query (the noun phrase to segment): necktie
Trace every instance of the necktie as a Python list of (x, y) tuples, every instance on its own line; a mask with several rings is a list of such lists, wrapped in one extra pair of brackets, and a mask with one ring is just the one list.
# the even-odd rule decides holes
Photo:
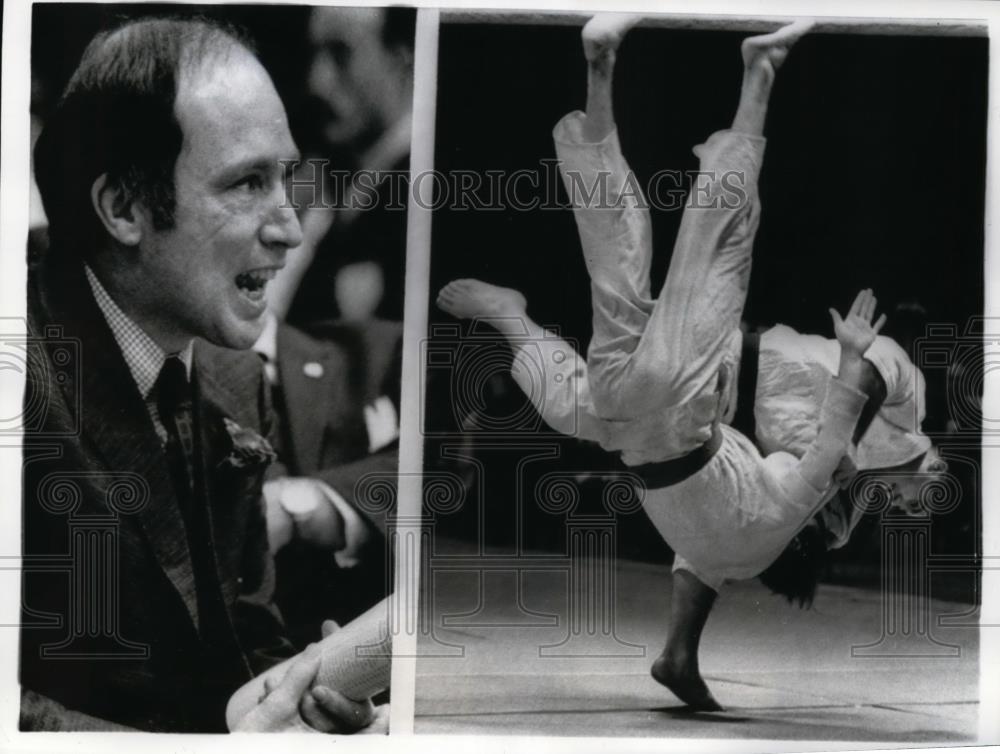
[(276, 363), (266, 355), (262, 353), (258, 353), (262, 363), (265, 377), (270, 389), (272, 430), (268, 437), (278, 458), (281, 463), (291, 463), (291, 459), (286, 459), (283, 448), (292, 446), (285, 434), (285, 425), (284, 418), (286, 409), (283, 390), (281, 386)]
[(166, 455), (171, 474), (186, 522), (190, 524), (190, 518), (194, 488), (195, 449), (191, 385), (188, 381), (186, 367), (178, 357), (170, 356), (164, 363), (156, 384), (157, 396), (157, 407), (160, 419), (167, 431)]
[[(224, 686), (232, 680), (232, 661), (242, 668), (227, 627), (229, 623), (217, 575), (207, 510), (198, 476), (200, 468), (194, 422), (193, 393), (185, 365), (178, 357), (168, 357), (157, 380), (157, 410), (168, 435), (166, 453), (185, 527), (195, 580), (195, 589), (199, 611), (198, 631), (201, 638), (201, 654), (196, 661), (204, 674), (202, 691), (208, 700), (227, 699), (226, 695), (218, 692), (217, 686)], [(220, 710), (206, 707), (206, 714), (219, 718)]]

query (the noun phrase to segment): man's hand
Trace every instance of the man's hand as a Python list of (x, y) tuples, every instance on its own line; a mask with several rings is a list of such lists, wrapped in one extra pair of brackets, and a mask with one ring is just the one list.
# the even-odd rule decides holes
[[(248, 732), (276, 732), (281, 731), (380, 734), (388, 734), (388, 705), (373, 706), (370, 700), (354, 701), (335, 690), (317, 683), (322, 651), (320, 644), (310, 644), (302, 653), (267, 671), (263, 676), (244, 685), (231, 698), (226, 714), (230, 730)], [(334, 621), (327, 620), (321, 625), (324, 639), (339, 628)]]
[(269, 540), (272, 553), (276, 552), (295, 536), (309, 543), (336, 552), (346, 546), (344, 521), (324, 491), (321, 483), (314, 479), (306, 477), (282, 477), (264, 483), (264, 494), (267, 505), (267, 515)]
[[(335, 552), (343, 549), (347, 545), (345, 525), (343, 518), (324, 490), (321, 483), (314, 479), (301, 477), (288, 479), (289, 486), (285, 495), (291, 494), (291, 511), (296, 523), (296, 533), (298, 538), (314, 546)], [(296, 500), (307, 500), (311, 500), (309, 512), (301, 516), (295, 515)]]
[[(329, 687), (316, 685), (309, 693), (303, 696), (300, 711), (303, 717), (314, 730), (332, 733), (351, 733), (356, 732), (375, 733), (388, 733), (388, 711), (387, 704), (375, 708), (369, 700), (361, 703), (352, 701)], [(324, 620), (321, 627), (321, 635), (325, 638), (340, 629), (334, 620)]]
[(367, 729), (382, 718), (370, 700), (359, 702), (349, 699), (333, 689), (323, 686), (315, 686), (303, 696), (299, 706), (299, 713), (312, 729), (319, 732), (330, 733), (382, 732)]
[(863, 289), (857, 296), (845, 319), (833, 308), (829, 309), (834, 322), (835, 333), (843, 354), (860, 359), (872, 344), (877, 334), (886, 322), (886, 314), (882, 314), (874, 324), (870, 323), (876, 311), (877, 301), (871, 289)]
[[(267, 675), (256, 707), (247, 714), (234, 730), (241, 731), (272, 731), (291, 730), (330, 733), (350, 733), (387, 734), (388, 705), (374, 707), (370, 700), (357, 702), (328, 687), (315, 684), (321, 651), (318, 644), (310, 644), (283, 673)], [(333, 620), (327, 620), (322, 623), (322, 637), (326, 637), (340, 628)]]
[(265, 481), (263, 488), (269, 549), (273, 555), (282, 549), (292, 538), (294, 534), (294, 520), (281, 504), (281, 491), (284, 478)]
[(864, 289), (859, 293), (846, 317), (842, 318), (835, 309), (829, 310), (833, 319), (836, 337), (841, 347), (840, 361), (838, 379), (855, 389), (860, 389), (865, 377), (864, 362), (864, 354), (874, 341), (886, 320), (884, 313), (873, 325), (871, 321), (875, 313), (877, 301), (874, 296), (871, 289)]
[(299, 711), (300, 701), (314, 681), (319, 668), (320, 652), (318, 644), (310, 644), (295, 660), (289, 667), (280, 681), (265, 683), (265, 693), (254, 707), (231, 729), (235, 732), (248, 732), (309, 731), (313, 729), (303, 718)]

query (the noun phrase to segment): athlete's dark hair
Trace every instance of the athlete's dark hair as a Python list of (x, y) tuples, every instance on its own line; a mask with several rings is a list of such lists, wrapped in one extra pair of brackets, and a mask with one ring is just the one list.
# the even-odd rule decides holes
[(800, 608), (808, 608), (812, 605), (817, 589), (818, 583), (825, 571), (828, 557), (825, 530), (821, 523), (815, 517), (786, 547), (775, 561), (763, 572), (759, 575), (760, 580), (774, 593), (784, 596), (790, 603), (797, 603)]

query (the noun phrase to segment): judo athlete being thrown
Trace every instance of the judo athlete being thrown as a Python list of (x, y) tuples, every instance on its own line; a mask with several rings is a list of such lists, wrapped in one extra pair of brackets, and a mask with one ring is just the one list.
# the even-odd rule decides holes
[[(697, 657), (699, 640), (719, 587), (727, 580), (751, 578), (766, 570), (831, 497), (832, 478), (841, 468), (868, 396), (864, 391), (875, 370), (903, 415), (924, 389), (912, 380), (905, 354), (888, 339), (876, 337), (886, 318), (873, 322), (876, 301), (870, 290), (861, 290), (845, 318), (830, 309), (840, 352), (828, 371), (816, 370), (822, 380), (809, 434), (800, 446), (762, 454), (747, 437), (723, 422), (735, 403), (733, 377), (740, 367), (740, 323), (749, 281), (752, 245), (759, 219), (757, 183), (765, 142), (762, 131), (774, 76), (793, 45), (810, 27), (802, 21), (744, 41), (742, 50), (745, 67), (740, 101), (731, 129), (717, 132), (695, 149), (701, 172), (712, 177), (711, 196), (721, 198), (723, 176), (741, 175), (744, 201), (721, 200), (685, 209), (665, 284), (657, 299), (650, 298), (651, 234), (648, 211), (638, 203), (619, 144), (612, 114), (611, 84), (617, 46), (637, 18), (610, 14), (593, 18), (583, 30), (583, 44), (588, 63), (587, 110), (566, 115), (556, 126), (554, 136), (561, 169), (572, 201), (592, 290), (593, 330), (585, 370), (572, 367), (571, 348), (527, 318), (525, 298), (518, 292), (473, 280), (455, 280), (439, 292), (438, 306), (459, 318), (482, 318), (509, 339), (515, 350), (515, 369), (519, 359), (538, 360), (520, 346), (528, 342), (550, 356), (561, 350), (563, 359), (543, 357), (546, 386), (562, 385), (541, 395), (522, 384), (547, 424), (620, 453), (623, 463), (643, 480), (644, 509), (675, 554), (673, 607), (666, 646), (651, 668), (654, 678), (695, 709), (721, 709), (701, 677)], [(942, 462), (915, 426), (896, 430), (916, 478), (943, 472)], [(573, 174), (589, 187), (608, 176), (608, 203), (590, 207), (570, 185)], [(909, 482), (891, 490), (898, 503), (910, 498)], [(846, 536), (857, 517), (848, 513), (841, 534)], [(567, 415), (580, 408), (579, 423)], [(838, 349), (818, 348), (826, 356)]]

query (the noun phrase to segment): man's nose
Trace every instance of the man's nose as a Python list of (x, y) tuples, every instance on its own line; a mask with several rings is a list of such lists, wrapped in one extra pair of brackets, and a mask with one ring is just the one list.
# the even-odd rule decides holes
[(274, 209), (261, 231), (261, 237), (262, 243), (269, 247), (295, 248), (302, 243), (303, 237), (301, 226), (297, 214), (287, 200)]
[(315, 96), (325, 99), (337, 84), (336, 66), (328, 53), (323, 52), (315, 55), (310, 66), (308, 80), (308, 86), (311, 93)]

